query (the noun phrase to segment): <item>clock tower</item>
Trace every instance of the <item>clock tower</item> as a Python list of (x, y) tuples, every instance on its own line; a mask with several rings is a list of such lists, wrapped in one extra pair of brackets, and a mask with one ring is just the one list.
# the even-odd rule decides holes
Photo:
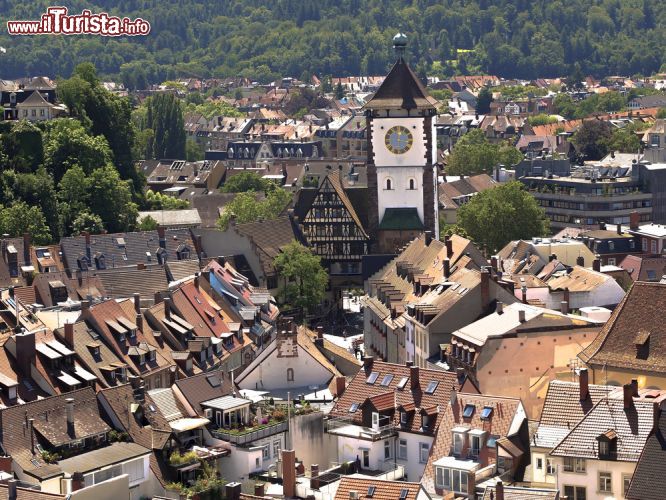
[(438, 223), (436, 151), (434, 120), (437, 110), (437, 101), (429, 95), (421, 82), (404, 60), (406, 36), (400, 32), (392, 40), (398, 59), (380, 87), (364, 107), (367, 127), (367, 166), (369, 201), (369, 214), (368, 227), (376, 252), (392, 253), (424, 231), (431, 231), (435, 238), (439, 237)]

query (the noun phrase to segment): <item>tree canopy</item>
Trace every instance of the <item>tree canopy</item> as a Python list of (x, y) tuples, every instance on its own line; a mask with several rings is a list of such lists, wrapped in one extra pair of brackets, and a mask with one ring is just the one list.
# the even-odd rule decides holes
[(271, 220), (277, 218), (283, 211), (292, 198), (291, 194), (287, 191), (281, 188), (276, 188), (268, 193), (266, 197), (262, 199), (253, 191), (244, 192), (238, 193), (234, 199), (225, 206), (222, 214), (217, 223), (218, 228), (225, 231), (230, 221), (234, 219), (238, 224), (253, 222), (261, 219), (266, 220)]
[(546, 217), (543, 209), (539, 207), (536, 201), (524, 188), (520, 182), (513, 181), (494, 188), (485, 190), (472, 197), (470, 201), (459, 208), (458, 213), (458, 224), (476, 244), (490, 254), (494, 254), (509, 242), (518, 239), (529, 239), (533, 237), (548, 234), (550, 223)]
[(482, 173), (491, 173), (496, 165), (501, 164), (508, 166), (514, 165), (522, 160), (523, 155), (510, 144), (491, 144), (481, 129), (473, 129), (458, 140), (447, 162), (446, 173), (450, 175), (474, 175)]
[(284, 282), (277, 297), (282, 297), (283, 302), (291, 306), (300, 307), (310, 311), (315, 308), (323, 301), (328, 281), (328, 274), (321, 265), (321, 259), (308, 248), (294, 240), (287, 245), (281, 248), (281, 252), (274, 258), (274, 264), (279, 276)]

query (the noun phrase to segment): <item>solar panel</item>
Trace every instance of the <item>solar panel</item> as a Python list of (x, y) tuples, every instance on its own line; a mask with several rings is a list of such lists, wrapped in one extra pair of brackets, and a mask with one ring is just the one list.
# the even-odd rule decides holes
[(367, 381), (367, 383), (371, 385), (375, 383), (379, 375), (379, 373), (377, 372), (372, 372), (368, 378)]

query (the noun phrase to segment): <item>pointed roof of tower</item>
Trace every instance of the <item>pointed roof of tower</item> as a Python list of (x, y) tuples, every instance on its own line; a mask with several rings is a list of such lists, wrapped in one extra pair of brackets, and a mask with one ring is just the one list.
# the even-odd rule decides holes
[(399, 57), (380, 87), (371, 99), (365, 104), (364, 109), (436, 109), (439, 103), (436, 99), (430, 96), (418, 77), (414, 73), (402, 57)]

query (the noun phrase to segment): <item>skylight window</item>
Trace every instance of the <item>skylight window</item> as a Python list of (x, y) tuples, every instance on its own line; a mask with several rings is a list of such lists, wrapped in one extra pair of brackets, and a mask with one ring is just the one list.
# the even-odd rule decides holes
[(463, 413), (463, 417), (466, 418), (471, 418), (475, 410), (475, 406), (472, 404), (466, 404)]
[(388, 374), (384, 376), (381, 383), (382, 386), (388, 386), (391, 382), (393, 380), (394, 376), (393, 374)]
[(367, 493), (367, 497), (372, 498), (374, 495), (376, 488), (375, 486), (369, 486), (368, 489)]
[(488, 406), (485, 406), (482, 411), (481, 414), (481, 418), (482, 420), (486, 420), (490, 418), (491, 417), (493, 412), (493, 408)]
[(430, 381), (425, 391), (426, 394), (433, 394), (438, 386), (439, 382), (437, 381)]
[(402, 489), (400, 495), (400, 500), (404, 500), (408, 498), (407, 497), (409, 492), (407, 489)]
[(352, 404), (349, 410), (349, 413), (354, 413), (358, 410), (359, 404), (360, 403), (352, 403)]
[(399, 382), (397, 385), (397, 388), (401, 390), (404, 389), (405, 386), (408, 380), (408, 377), (403, 377)]
[(379, 373), (377, 372), (372, 372), (368, 378), (367, 379), (367, 384), (369, 384), (371, 385), (375, 383), (379, 375)]

